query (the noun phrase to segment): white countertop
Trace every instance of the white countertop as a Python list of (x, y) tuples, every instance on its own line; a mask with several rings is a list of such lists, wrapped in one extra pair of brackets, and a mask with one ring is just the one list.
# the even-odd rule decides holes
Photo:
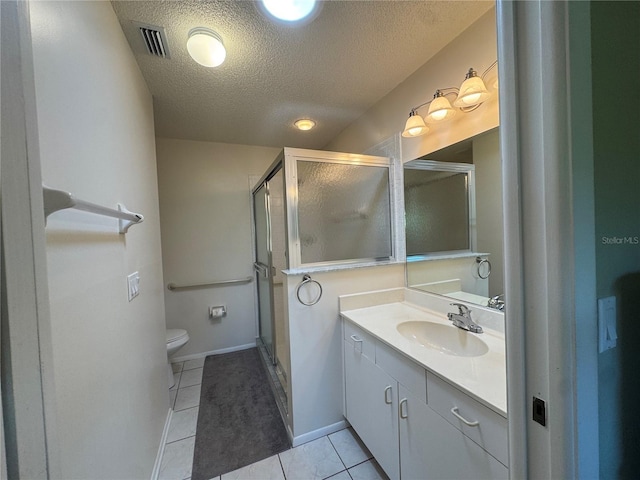
[(504, 335), (500, 332), (483, 327), (485, 333), (479, 334), (465, 332), (469, 335), (476, 335), (488, 345), (489, 351), (484, 355), (473, 357), (454, 356), (423, 346), (402, 336), (397, 329), (398, 324), (409, 321), (426, 321), (445, 325), (455, 328), (445, 315), (405, 301), (342, 311), (342, 317), (360, 327), (418, 364), (447, 381), (506, 418), (506, 372)]

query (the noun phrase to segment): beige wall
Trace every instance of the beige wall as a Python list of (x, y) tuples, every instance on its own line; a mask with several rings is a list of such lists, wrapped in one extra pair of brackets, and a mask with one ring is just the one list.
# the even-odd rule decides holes
[(476, 193), (477, 243), (477, 251), (490, 253), (490, 260), (492, 267), (489, 279), (489, 296), (504, 294), (504, 266), (503, 233), (502, 184), (502, 165), (500, 151), (499, 131), (496, 130), (473, 139), (473, 159), (475, 167)]
[(461, 291), (474, 294), (483, 297), (487, 297), (489, 292), (489, 284), (487, 280), (479, 278), (477, 274), (477, 265), (475, 257), (452, 258), (435, 260), (415, 261), (407, 263), (407, 281), (408, 285), (428, 291), (434, 292), (438, 291), (436, 286), (432, 285), (426, 286), (423, 284), (430, 284), (436, 282), (448, 282), (454, 280), (459, 280), (458, 284), (459, 288), (452, 288), (454, 284), (449, 284), (441, 287), (440, 293), (445, 293)]
[[(362, 116), (325, 147), (329, 150), (359, 153), (368, 151), (372, 147), (390, 139), (402, 131), (411, 108), (431, 99), (435, 89), (452, 86), (459, 87), (469, 67), (474, 67), (481, 75), (497, 58), (497, 45), (495, 11), (493, 8), (478, 20)], [(479, 155), (481, 160), (476, 167), (476, 187), (478, 224), (487, 222), (478, 231), (478, 251), (492, 252), (491, 260), (493, 268), (489, 290), (493, 294), (503, 293), (501, 227), (502, 215), (500, 207), (501, 197), (500, 180), (492, 184), (492, 178), (501, 172), (497, 130), (494, 136), (480, 140), (480, 146), (474, 145), (474, 155)], [(457, 114), (452, 121), (433, 126), (427, 135), (415, 138), (401, 138), (401, 160), (406, 162), (496, 128), (499, 123), (498, 97), (495, 93), (491, 98), (473, 112)], [(413, 268), (427, 281), (464, 277), (464, 285), (477, 282), (476, 278), (468, 273), (473, 270), (475, 262), (465, 262), (448, 260), (428, 264), (428, 270), (421, 269), (417, 263)], [(487, 75), (488, 84), (497, 76), (497, 69), (493, 68)], [(423, 107), (417, 112), (424, 116), (428, 107)], [(481, 291), (487, 291), (486, 282), (482, 282)], [(492, 212), (499, 210), (499, 214), (494, 216)]]
[[(289, 331), (292, 372), (288, 393), (290, 401), (289, 425), (294, 439), (294, 446), (312, 440), (339, 428), (344, 420), (343, 411), (342, 326), (339, 311), (338, 297), (342, 295), (400, 287), (404, 286), (404, 264), (389, 264), (388, 265), (333, 271), (312, 273), (311, 277), (322, 285), (323, 292), (320, 301), (312, 306), (304, 306), (297, 300), (296, 289), (302, 280), (302, 275), (289, 275), (285, 277), (286, 309), (289, 320)], [(301, 292), (301, 296), (316, 294), (309, 286), (309, 292)]]
[[(109, 2), (31, 2), (31, 11), (38, 123), (43, 181), (51, 187), (72, 191), (78, 198), (115, 208), (118, 201), (145, 216), (144, 224), (132, 227), (127, 235), (119, 235), (116, 219), (68, 210), (49, 217), (46, 233), (55, 392), (49, 392), (57, 422), (59, 436), (52, 451), (58, 452), (62, 478), (150, 478), (168, 410), (165, 331), (152, 100)], [(141, 294), (128, 303), (126, 276), (135, 271), (140, 272)]]
[[(437, 88), (459, 87), (468, 69), (473, 66), (481, 75), (497, 58), (497, 46), (495, 10), (491, 10), (483, 16), (413, 74), (372, 107), (368, 112), (346, 129), (324, 148), (328, 150), (360, 153), (402, 131), (411, 108), (430, 100)], [(466, 114), (459, 113), (452, 121), (436, 126), (425, 136), (407, 139), (402, 138), (402, 160), (408, 161), (498, 126), (498, 105), (497, 94), (473, 112)], [(486, 78), (496, 77), (497, 72), (494, 68)], [(421, 108), (418, 113), (424, 116), (428, 108)]]
[[(164, 283), (188, 284), (253, 276), (250, 176), (261, 176), (279, 153), (279, 149), (272, 148), (157, 138), (157, 145), (164, 279)], [(190, 342), (176, 354), (176, 358), (229, 349), (254, 343), (256, 338), (255, 283), (241, 285), (171, 292), (165, 288), (165, 302), (168, 328), (185, 328), (190, 334)], [(221, 319), (208, 319), (208, 305), (226, 305), (228, 314)]]

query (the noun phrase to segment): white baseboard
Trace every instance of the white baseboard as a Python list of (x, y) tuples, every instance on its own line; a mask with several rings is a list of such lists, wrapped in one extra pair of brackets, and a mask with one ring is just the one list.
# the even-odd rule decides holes
[(299, 436), (293, 437), (292, 443), (292, 447), (295, 447), (322, 437), (346, 428), (348, 424), (345, 419), (341, 421), (327, 426), (307, 433)]
[(169, 408), (159, 446), (157, 455), (152, 472), (151, 476), (151, 480), (157, 480), (159, 475), (164, 449), (168, 435), (170, 425), (173, 412), (173, 409)]
[(256, 347), (256, 343), (254, 341), (253, 343), (242, 345), (221, 349), (181, 356), (171, 358), (171, 363), (176, 363), (186, 361), (193, 360), (206, 357), (210, 355), (214, 355), (234, 352)]

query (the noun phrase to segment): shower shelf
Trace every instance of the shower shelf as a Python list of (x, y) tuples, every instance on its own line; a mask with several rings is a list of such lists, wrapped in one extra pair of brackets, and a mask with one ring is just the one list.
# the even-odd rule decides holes
[(119, 233), (125, 234), (132, 225), (142, 223), (144, 219), (143, 215), (129, 211), (122, 204), (118, 203), (118, 210), (91, 203), (77, 198), (72, 194), (65, 191), (53, 189), (43, 185), (43, 193), (45, 222), (50, 215), (58, 211), (66, 209), (75, 209), (119, 219)]

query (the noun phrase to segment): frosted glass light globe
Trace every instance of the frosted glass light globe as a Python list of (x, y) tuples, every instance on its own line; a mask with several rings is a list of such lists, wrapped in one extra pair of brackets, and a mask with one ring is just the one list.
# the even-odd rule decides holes
[(222, 41), (219, 35), (211, 30), (199, 27), (192, 29), (189, 33), (189, 37), (187, 43), (187, 49), (192, 58), (198, 63), (206, 67), (216, 67), (222, 64), (226, 57), (226, 50)]
[(266, 10), (273, 16), (278, 19), (290, 22), (294, 22), (302, 19), (310, 15), (313, 11), (316, 5), (316, 0), (261, 0)]

